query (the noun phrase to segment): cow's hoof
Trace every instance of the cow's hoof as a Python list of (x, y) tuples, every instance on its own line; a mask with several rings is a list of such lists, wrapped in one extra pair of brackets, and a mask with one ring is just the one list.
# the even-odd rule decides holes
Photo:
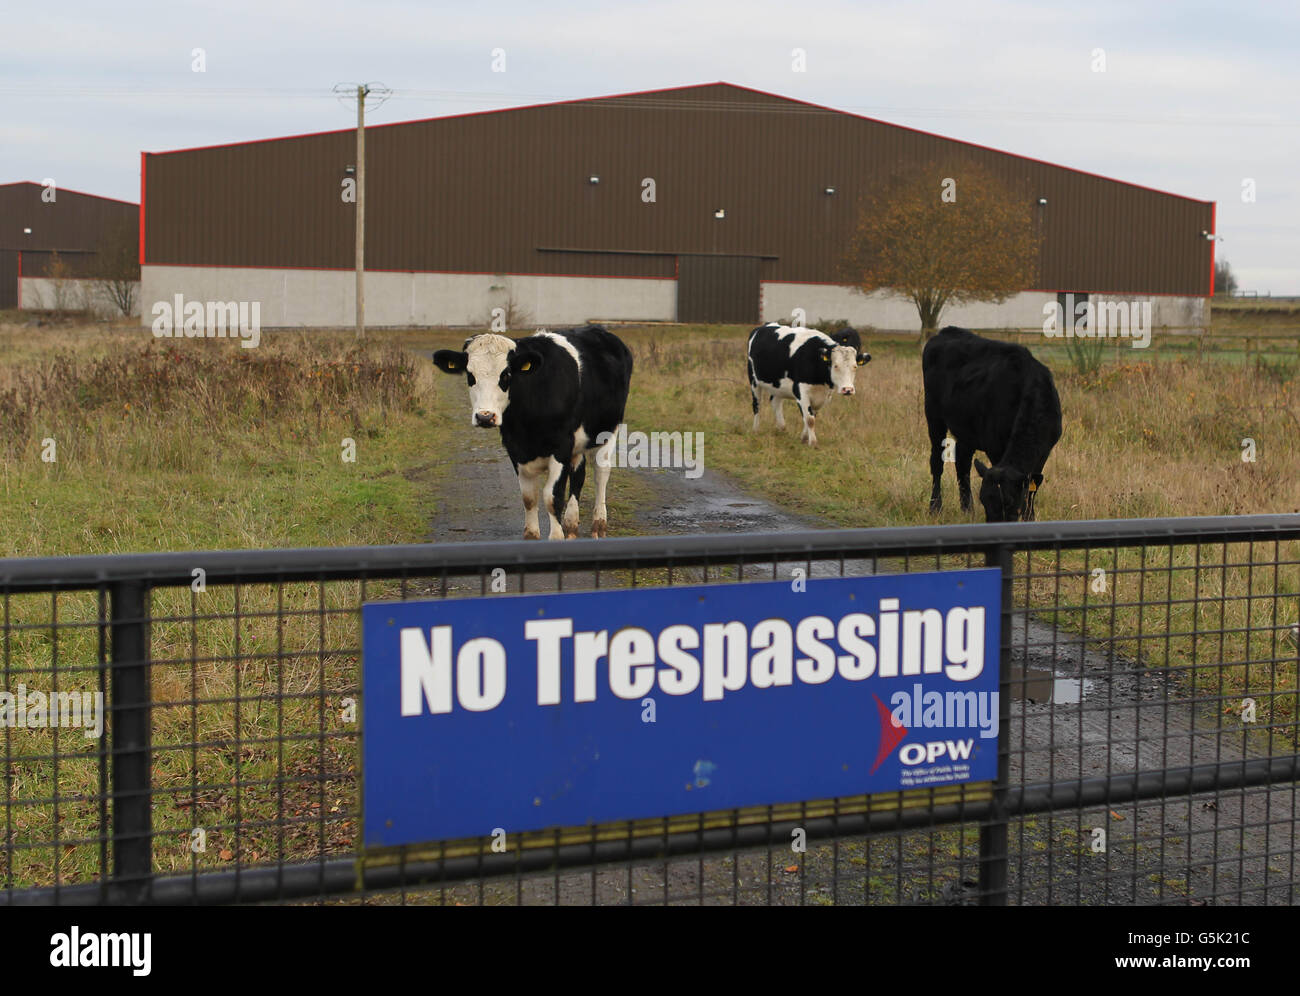
[(591, 536), (594, 538), (606, 538), (608, 534), (607, 529), (607, 521), (602, 519), (593, 521)]
[(942, 506), (940, 501), (936, 500), (932, 500), (930, 503), (929, 508), (930, 513), (937, 514), (941, 511)]
[(524, 540), (536, 540), (540, 539), (540, 535), (539, 531), (525, 529), (523, 536)]
[(578, 534), (576, 530), (570, 531), (566, 530), (564, 536), (565, 539), (574, 539), (578, 538)]

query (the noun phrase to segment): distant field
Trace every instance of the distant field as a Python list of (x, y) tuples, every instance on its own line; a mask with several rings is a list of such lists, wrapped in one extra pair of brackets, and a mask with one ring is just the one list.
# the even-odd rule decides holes
[(1262, 320), (1294, 319), (1300, 312), (1300, 297), (1247, 297), (1225, 298), (1216, 297), (1212, 299), (1211, 306), (1216, 323), (1225, 318), (1241, 316)]

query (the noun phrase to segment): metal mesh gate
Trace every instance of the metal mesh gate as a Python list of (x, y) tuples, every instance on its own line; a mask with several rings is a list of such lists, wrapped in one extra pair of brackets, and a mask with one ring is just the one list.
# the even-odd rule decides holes
[[(1300, 518), (1264, 517), (998, 525), (585, 541), (12, 560), (0, 567), (4, 788), (0, 899), (9, 904), (267, 901), (468, 904), (1294, 904), (1297, 891), (1297, 626), (1300, 611)], [(359, 608), (366, 601), (781, 579), (801, 569), (809, 579), (985, 566), (1003, 567), (1001, 779), (993, 784), (825, 800), (521, 835), (502, 851), (482, 838), (359, 856)]]

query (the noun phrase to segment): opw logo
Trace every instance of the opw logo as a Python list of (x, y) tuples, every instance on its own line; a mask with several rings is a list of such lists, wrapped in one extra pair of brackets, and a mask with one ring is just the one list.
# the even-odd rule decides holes
[[(871, 773), (875, 773), (914, 728), (960, 729), (974, 727), (979, 729), (981, 738), (996, 738), (998, 729), (998, 692), (922, 692), (921, 685), (915, 685), (913, 692), (899, 691), (890, 698), (895, 708), (891, 709), (874, 694), (881, 725), (879, 748)], [(971, 760), (976, 740), (969, 739), (948, 739), (904, 744), (899, 751), (899, 760), (904, 766), (932, 765), (944, 758), (959, 762)]]

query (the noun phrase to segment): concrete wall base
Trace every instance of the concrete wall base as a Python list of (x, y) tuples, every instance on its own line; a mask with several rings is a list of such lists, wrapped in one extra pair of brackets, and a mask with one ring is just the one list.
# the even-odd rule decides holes
[[(553, 276), (375, 272), (366, 274), (366, 322), (373, 327), (457, 326), (487, 328), (494, 309), (501, 309), (512, 329), (579, 324), (592, 318), (616, 321), (676, 321), (677, 289), (675, 280)], [(354, 321), (355, 275), (347, 271), (173, 266), (144, 266), (140, 312), (143, 325), (152, 325), (156, 301), (171, 305), (178, 294), (186, 301), (259, 302), (261, 327), (350, 327)], [(766, 282), (761, 285), (761, 321), (787, 321), (801, 308), (805, 324), (842, 318), (859, 328), (913, 333), (920, 328), (916, 309), (909, 301), (880, 292), (868, 295), (846, 286)], [(1044, 305), (1056, 302), (1055, 292), (1027, 291), (999, 304), (977, 303), (949, 307), (941, 322), (980, 329), (1044, 327)], [(1150, 301), (1152, 327), (1203, 328), (1208, 318), (1207, 302), (1201, 298), (1094, 294), (1092, 301)]]
[[(96, 315), (109, 317), (120, 316), (120, 311), (93, 280), (81, 278), (58, 281), (46, 278), (20, 277), (19, 282), (19, 309), (24, 310), (55, 310), (88, 311)], [(140, 316), (140, 284), (136, 283), (135, 305), (131, 314)]]

